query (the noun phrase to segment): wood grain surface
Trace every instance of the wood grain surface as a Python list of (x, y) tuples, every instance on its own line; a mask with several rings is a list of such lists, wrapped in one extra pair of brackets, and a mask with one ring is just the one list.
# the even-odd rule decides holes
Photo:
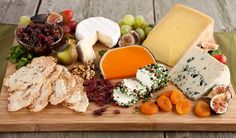
[(1, 0), (0, 3), (0, 19), (1, 23), (10, 24), (17, 24), (19, 20), (19, 17), (23, 15), (30, 16), (36, 15), (35, 14), (38, 7), (39, 1), (40, 0)]
[(73, 9), (75, 14), (74, 17), (77, 21), (81, 21), (83, 19), (90, 17), (97, 16), (101, 16), (106, 17), (115, 21), (119, 21), (124, 15), (129, 14), (138, 15), (140, 14), (145, 16), (147, 20), (151, 23), (154, 23), (153, 0), (144, 0), (146, 1), (140, 0), (78, 0), (70, 1), (72, 0), (66, 1), (63, 5), (64, 0), (42, 0), (42, 1), (41, 5), (39, 9), (39, 13), (46, 13), (52, 11), (56, 11), (58, 12), (68, 8)]
[[(146, 6), (150, 4), (145, 1), (139, 3), (140, 8), (144, 6), (148, 9), (150, 8), (149, 14), (153, 9), (155, 14), (154, 18), (158, 21), (168, 10), (171, 4), (176, 3), (183, 3), (205, 12), (206, 11), (210, 16), (214, 16), (216, 23), (216, 31), (234, 31), (236, 27), (236, 13), (234, 9), (236, 5), (236, 1), (232, 0), (213, 0), (207, 1), (202, 0), (198, 1), (190, 0), (167, 0), (163, 1), (159, 0), (152, 0), (151, 3), (152, 7)], [(225, 138), (227, 137), (232, 138), (236, 138), (236, 133), (228, 133), (220, 132), (216, 133), (210, 132), (167, 132), (163, 133), (159, 132), (124, 132), (126, 133), (120, 132), (109, 133), (99, 132), (73, 132), (69, 133), (59, 132), (55, 132), (47, 133), (40, 132), (36, 133), (0, 133), (0, 137), (7, 138), (21, 138), (25, 137), (29, 138), (34, 137), (38, 138), (42, 137), (51, 138), (64, 137), (68, 138), (83, 137), (102, 137), (106, 138), (115, 137), (145, 137), (149, 138), (156, 137), (161, 137), (176, 138), (174, 137), (182, 138), (180, 137), (187, 138), (194, 137), (201, 138), (199, 137), (214, 138)], [(78, 9), (83, 13), (78, 15), (77, 19), (83, 19), (86, 15), (97, 14), (92, 12), (90, 7), (88, 8), (86, 4), (82, 6), (81, 3), (89, 3), (94, 6), (94, 1), (88, 0), (59, 0), (55, 3), (48, 4), (46, 0), (31, 0), (31, 2), (36, 2), (42, 1), (42, 5), (36, 5), (39, 7), (38, 11), (49, 11), (54, 8), (49, 9), (49, 7), (58, 8), (52, 5), (57, 5), (62, 9), (75, 7), (79, 7), (78, 2), (79, 2), (81, 6), (83, 10)], [(13, 1), (13, 0), (0, 0), (0, 23), (4, 23), (17, 24), (19, 17), (24, 14), (31, 15), (35, 15), (35, 6), (30, 7), (30, 12), (23, 12), (25, 5), (20, 3), (18, 7), (23, 10), (18, 11), (8, 9)], [(144, 9), (140, 9), (134, 10), (126, 7), (137, 7), (132, 5), (136, 4), (136, 0), (127, 0), (130, 5), (118, 6), (123, 4), (124, 0), (117, 0), (116, 6), (112, 5), (108, 5), (114, 0), (99, 0), (100, 3), (99, 6), (95, 5), (99, 12), (107, 14), (102, 16), (110, 17), (110, 12), (106, 12), (106, 8), (112, 9), (120, 12), (125, 9), (127, 9), (135, 11), (131, 14), (135, 14), (137, 10), (141, 15), (147, 15), (141, 11)], [(14, 0), (16, 1), (22, 1), (22, 3), (25, 3), (26, 0)], [(8, 18), (8, 22), (5, 21), (6, 16)], [(151, 21), (153, 20), (148, 18), (150, 17), (145, 17)], [(120, 17), (119, 13), (117, 13)], [(226, 18), (222, 20), (222, 18)]]

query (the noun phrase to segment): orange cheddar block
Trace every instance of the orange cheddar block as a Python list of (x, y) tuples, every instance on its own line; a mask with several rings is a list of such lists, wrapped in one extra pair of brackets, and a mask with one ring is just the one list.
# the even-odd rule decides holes
[(155, 58), (152, 55), (145, 47), (137, 45), (132, 45), (130, 46), (122, 47), (109, 50), (105, 53), (101, 59), (100, 64), (100, 68), (104, 79), (112, 80), (110, 79), (118, 79), (130, 77), (134, 77), (138, 69), (146, 65), (151, 64), (155, 64), (156, 62)]

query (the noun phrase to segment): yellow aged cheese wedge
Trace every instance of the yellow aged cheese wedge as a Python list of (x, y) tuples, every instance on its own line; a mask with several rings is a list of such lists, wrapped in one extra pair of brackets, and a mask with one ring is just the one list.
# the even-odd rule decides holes
[(214, 20), (210, 17), (198, 11), (183, 5), (177, 4), (169, 11), (166, 15), (153, 29), (149, 34), (147, 38), (142, 44), (147, 47), (152, 53), (157, 60), (168, 65), (173, 66), (177, 63), (187, 50), (192, 46), (200, 43), (206, 41), (213, 39)]

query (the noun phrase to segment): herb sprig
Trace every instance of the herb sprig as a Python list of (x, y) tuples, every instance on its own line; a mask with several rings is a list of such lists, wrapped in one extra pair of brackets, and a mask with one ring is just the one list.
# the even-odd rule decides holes
[(30, 63), (33, 58), (33, 54), (28, 51), (27, 49), (20, 45), (19, 45), (12, 47), (10, 50), (10, 54), (7, 58), (7, 60), (8, 60), (13, 63), (16, 64), (16, 69), (18, 69), (22, 67), (28, 65), (26, 64)]

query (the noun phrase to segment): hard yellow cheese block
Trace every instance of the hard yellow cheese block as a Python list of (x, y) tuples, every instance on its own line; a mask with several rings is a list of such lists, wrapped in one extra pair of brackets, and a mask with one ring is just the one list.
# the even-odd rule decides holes
[(196, 45), (202, 42), (210, 40), (213, 38), (214, 20), (210, 17), (198, 11), (180, 4), (176, 4), (166, 15), (153, 29), (149, 34), (143, 44), (145, 46), (149, 49), (157, 60), (168, 65), (173, 66), (177, 63), (184, 54), (191, 46)]

